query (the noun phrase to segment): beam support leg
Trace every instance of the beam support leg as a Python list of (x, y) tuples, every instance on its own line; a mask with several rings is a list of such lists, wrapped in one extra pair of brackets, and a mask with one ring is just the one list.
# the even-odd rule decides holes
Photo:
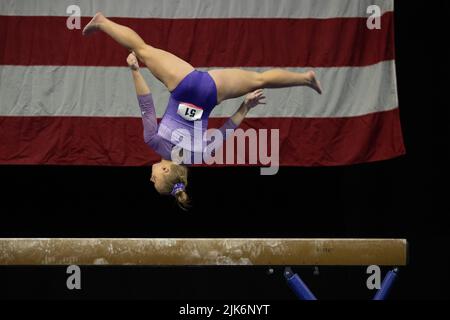
[(398, 277), (398, 272), (399, 272), (398, 268), (394, 268), (394, 269), (388, 272), (383, 281), (380, 288), (375, 295), (374, 299), (372, 300), (385, 300), (389, 294), (394, 284)]
[(299, 276), (298, 274), (294, 273), (292, 269), (290, 267), (286, 267), (288, 268), (285, 268), (284, 275), (289, 286), (299, 299), (304, 300), (317, 300), (317, 299), (307, 286), (302, 280)]

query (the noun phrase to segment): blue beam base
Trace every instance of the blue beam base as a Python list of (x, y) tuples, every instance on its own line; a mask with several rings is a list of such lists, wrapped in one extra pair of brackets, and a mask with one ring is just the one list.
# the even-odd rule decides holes
[(307, 286), (296, 273), (293, 272), (291, 268), (285, 268), (284, 275), (290, 288), (296, 295), (299, 299), (304, 300), (317, 300), (317, 299)]
[(394, 283), (398, 277), (398, 272), (399, 272), (398, 268), (395, 268), (387, 273), (381, 285), (381, 287), (377, 292), (373, 300), (385, 300), (389, 294), (389, 293), (392, 288)]

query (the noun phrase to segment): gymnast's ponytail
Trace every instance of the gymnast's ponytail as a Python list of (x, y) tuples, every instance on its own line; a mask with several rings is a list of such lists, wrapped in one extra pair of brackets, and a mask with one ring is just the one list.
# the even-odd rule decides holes
[(186, 191), (186, 189), (188, 182), (188, 170), (186, 166), (177, 164), (172, 164), (170, 174), (167, 180), (167, 193), (172, 195), (176, 200), (178, 205), (182, 210), (186, 211), (191, 208), (190, 199)]
[(185, 211), (189, 210), (191, 206), (190, 203), (190, 199), (186, 191), (185, 190), (181, 190), (177, 192), (176, 192), (174, 196), (176, 200), (178, 205), (181, 209)]

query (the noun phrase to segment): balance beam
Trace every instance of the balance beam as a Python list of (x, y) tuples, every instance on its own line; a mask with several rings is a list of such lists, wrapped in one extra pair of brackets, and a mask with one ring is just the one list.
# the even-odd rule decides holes
[(213, 266), (238, 265), (293, 266), (298, 265), (321, 266), (362, 266), (377, 265), (402, 266), (407, 264), (407, 241), (402, 239), (268, 239), (232, 238), (228, 239), (196, 238), (174, 239), (170, 238), (136, 238), (132, 239), (120, 238), (0, 238), (0, 265), (141, 265), (164, 266)]

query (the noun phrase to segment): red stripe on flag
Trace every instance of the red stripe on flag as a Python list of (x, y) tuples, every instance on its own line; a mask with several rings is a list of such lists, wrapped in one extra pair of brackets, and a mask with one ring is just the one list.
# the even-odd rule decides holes
[[(147, 43), (178, 55), (196, 67), (230, 67), (234, 66), (247, 67), (261, 66), (290, 67), (308, 66), (315, 67), (367, 66), (382, 61), (394, 59), (394, 37), (393, 12), (383, 14), (381, 30), (369, 30), (366, 26), (366, 18), (300, 19), (157, 19), (113, 18), (116, 22), (126, 25), (137, 31)], [(0, 16), (0, 65), (62, 65), (85, 66), (124, 66), (126, 51), (104, 34), (98, 34), (83, 38), (80, 30), (67, 30), (65, 17), (29, 16)], [(89, 18), (82, 18), (82, 27), (88, 22)]]
[[(0, 135), (2, 139), (0, 146), (0, 164), (46, 164), (69, 165), (103, 165), (134, 166), (147, 165), (161, 159), (143, 143), (141, 119), (137, 118), (64, 117), (0, 117)], [(246, 119), (242, 128), (280, 129), (280, 164), (286, 166), (326, 166), (351, 164), (389, 159), (405, 154), (399, 117), (399, 109), (353, 118), (254, 118)], [(210, 123), (211, 127), (220, 127), (225, 119), (211, 118)]]

